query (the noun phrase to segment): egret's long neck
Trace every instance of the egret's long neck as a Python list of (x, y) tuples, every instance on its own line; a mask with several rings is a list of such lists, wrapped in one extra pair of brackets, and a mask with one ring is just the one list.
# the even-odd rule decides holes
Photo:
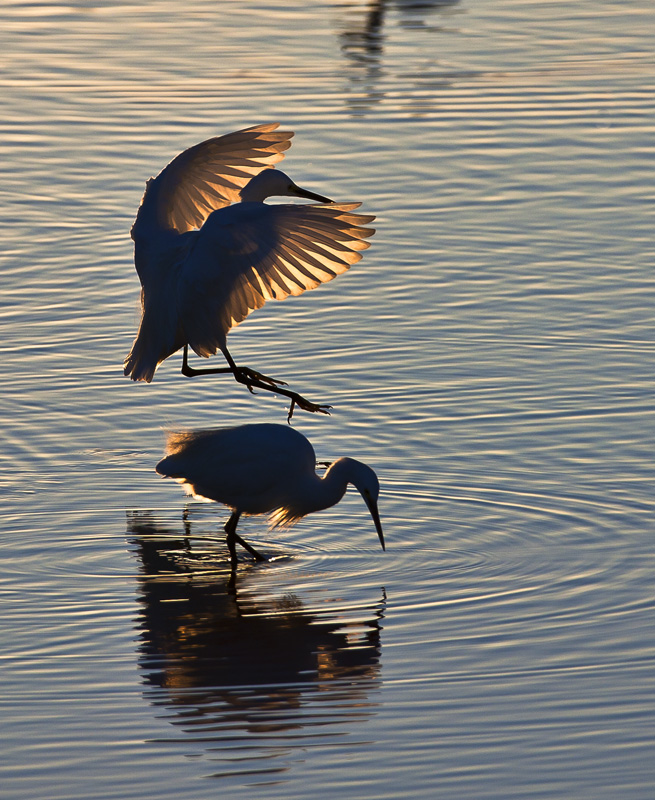
[(322, 478), (313, 471), (302, 480), (294, 485), (292, 495), (271, 518), (274, 525), (281, 525), (292, 524), (306, 515), (332, 506), (339, 502), (345, 493), (348, 483), (347, 470), (342, 462), (346, 462), (350, 459), (343, 458), (333, 463)]
[(339, 502), (345, 494), (349, 480), (349, 475), (351, 470), (350, 463), (351, 459), (347, 458), (341, 458), (331, 464), (323, 478), (319, 479), (320, 489), (317, 493), (316, 500), (321, 502), (317, 505), (316, 510), (327, 508)]

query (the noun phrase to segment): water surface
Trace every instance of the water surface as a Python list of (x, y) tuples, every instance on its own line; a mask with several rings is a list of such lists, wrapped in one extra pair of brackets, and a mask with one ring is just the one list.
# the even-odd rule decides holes
[[(3, 641), (0, 650), (2, 676), (3, 798), (22, 799), (170, 797), (303, 798), (575, 798), (645, 800), (652, 796), (653, 642), (653, 255), (654, 13), (650, 3), (420, 2), (192, 2), (118, 5), (5, 3), (0, 41), (2, 100), (0, 166), (3, 370), (0, 376)], [(178, 486), (155, 475), (166, 429), (286, 420), (283, 400), (249, 393), (228, 378), (185, 380), (173, 356), (149, 386), (128, 382), (120, 368), (138, 325), (138, 289), (129, 230), (146, 181), (184, 148), (210, 136), (270, 120), (297, 132), (284, 167), (298, 183), (377, 215), (374, 243), (358, 266), (325, 287), (256, 312), (229, 337), (236, 358), (335, 408), (330, 418), (297, 414), (293, 425), (311, 438), (321, 461), (348, 454), (374, 466), (382, 482), (381, 509), (388, 547), (384, 554), (358, 494), (286, 531), (268, 531), (262, 519), (244, 520), (242, 534), (275, 558), (261, 567), (244, 560), (233, 582), (220, 532), (224, 510), (186, 500)]]

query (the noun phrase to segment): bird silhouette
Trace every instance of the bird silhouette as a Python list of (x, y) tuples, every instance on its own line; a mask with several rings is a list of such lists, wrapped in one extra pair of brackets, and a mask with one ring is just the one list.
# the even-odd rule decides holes
[[(225, 343), (229, 330), (270, 299), (284, 300), (333, 279), (360, 260), (374, 229), (365, 226), (375, 217), (354, 213), (361, 203), (333, 203), (327, 198), (297, 186), (287, 175), (273, 167), (282, 159), (294, 133), (278, 130), (277, 122), (253, 127), (205, 141), (182, 152), (155, 178), (149, 180), (131, 232), (135, 245), (135, 265), (141, 284), (142, 317), (136, 339), (124, 365), (124, 374), (136, 381), (151, 381), (159, 364), (182, 347), (183, 351), (182, 373), (186, 376), (231, 372), (237, 381), (249, 387), (275, 392), (290, 398), (289, 419), (297, 405), (306, 411), (328, 413), (329, 406), (314, 403), (283, 387), (287, 384), (235, 363)], [(189, 366), (188, 347), (204, 358), (222, 351), (228, 367), (199, 369)], [(316, 203), (268, 205), (263, 201), (272, 196), (301, 197)]]
[(378, 509), (379, 482), (375, 473), (369, 466), (352, 458), (342, 457), (330, 465), (322, 478), (316, 472), (316, 459), (313, 447), (305, 436), (286, 425), (262, 423), (210, 430), (172, 432), (168, 436), (166, 457), (157, 464), (156, 471), (163, 476), (173, 478), (184, 485), (187, 492), (198, 498), (213, 500), (229, 507), (233, 512), (224, 526), (232, 567), (237, 565), (236, 546), (237, 542), (259, 561), (266, 559), (235, 532), (242, 514), (251, 515), (268, 514), (272, 526), (285, 526), (295, 523), (307, 514), (333, 506), (343, 498), (348, 484), (354, 485), (369, 507), (383, 551), (385, 544)]

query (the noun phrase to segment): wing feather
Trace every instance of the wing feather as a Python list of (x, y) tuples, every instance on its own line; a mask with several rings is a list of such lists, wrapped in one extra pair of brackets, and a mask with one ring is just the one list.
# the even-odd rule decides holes
[[(292, 241), (285, 243), (282, 247), (285, 258), (291, 259), (296, 263), (301, 264), (307, 268), (325, 272), (333, 277), (347, 269), (350, 265), (347, 261), (342, 258), (332, 254), (324, 247), (320, 248), (316, 246), (312, 250), (299, 247)], [(330, 269), (330, 266), (334, 267), (337, 271)], [(339, 269), (340, 266), (344, 266), (344, 269)]]
[(254, 175), (284, 158), (284, 151), (290, 147), (293, 132), (277, 130), (279, 123), (271, 123), (252, 127), (207, 140), (192, 147), (179, 154), (159, 175), (157, 181), (160, 185), (156, 196), (157, 208), (157, 218), (164, 227), (174, 229), (181, 233), (196, 228), (200, 228), (211, 212), (239, 200), (239, 192)]
[(180, 317), (188, 343), (200, 355), (211, 355), (224, 346), (228, 330), (243, 321), (250, 312), (262, 306), (268, 299), (282, 300), (291, 295), (298, 295), (336, 277), (362, 258), (362, 251), (370, 246), (368, 239), (375, 231), (365, 226), (375, 217), (353, 213), (359, 203), (294, 205), (288, 204), (240, 203), (214, 212), (199, 231), (180, 279)]

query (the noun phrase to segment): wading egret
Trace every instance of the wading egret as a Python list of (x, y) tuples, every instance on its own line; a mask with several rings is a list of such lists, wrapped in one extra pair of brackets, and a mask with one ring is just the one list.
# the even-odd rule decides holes
[[(259, 387), (291, 398), (290, 417), (296, 404), (308, 411), (327, 412), (328, 406), (320, 406), (280, 386), (284, 384), (247, 367), (237, 366), (226, 346), (227, 332), (270, 299), (282, 300), (327, 282), (360, 260), (374, 229), (363, 227), (375, 217), (352, 213), (361, 203), (334, 203), (327, 198), (301, 188), (273, 165), (282, 159), (294, 133), (277, 130), (277, 123), (256, 126), (208, 140), (183, 151), (155, 178), (149, 180), (131, 232), (135, 245), (135, 265), (141, 284), (142, 316), (138, 333), (124, 366), (124, 374), (136, 381), (152, 381), (157, 365), (183, 347), (182, 373), (189, 376), (230, 372), (251, 390)], [(220, 350), (230, 366), (222, 368), (194, 369), (188, 364), (188, 348), (207, 358)], [(290, 196), (315, 200), (318, 204), (264, 204), (265, 199), (272, 196)]]
[(258, 560), (266, 560), (235, 532), (241, 514), (251, 515), (268, 514), (272, 527), (291, 525), (310, 513), (333, 506), (341, 500), (349, 483), (357, 488), (369, 508), (383, 549), (385, 545), (377, 504), (379, 484), (375, 471), (363, 463), (347, 457), (341, 458), (331, 464), (322, 478), (316, 474), (316, 460), (313, 446), (301, 433), (285, 425), (271, 424), (247, 424), (241, 426), (211, 430), (173, 432), (168, 435), (166, 457), (157, 464), (156, 471), (183, 484), (187, 492), (199, 499), (208, 499), (224, 504), (233, 510), (224, 527), (232, 565), (236, 565), (236, 543), (240, 544)]

